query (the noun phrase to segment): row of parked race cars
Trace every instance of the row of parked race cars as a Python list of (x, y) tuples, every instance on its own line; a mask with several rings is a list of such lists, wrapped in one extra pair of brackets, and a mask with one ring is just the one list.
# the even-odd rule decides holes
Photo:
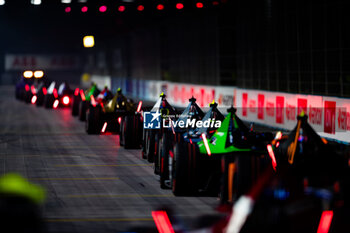
[[(186, 109), (175, 108), (168, 102), (163, 92), (155, 104), (146, 104), (141, 101), (135, 102), (123, 95), (122, 90), (118, 89), (115, 95), (107, 88), (99, 90), (95, 83), (85, 90), (78, 88), (72, 91), (67, 83), (30, 82), (26, 80), (16, 86), (16, 98), (49, 108), (56, 108), (60, 106), (71, 106), (72, 114), (84, 122), (87, 134), (98, 134), (108, 132), (119, 133), (119, 144), (126, 149), (141, 149), (141, 157), (154, 165), (154, 173), (160, 177), (160, 188), (171, 189), (175, 195), (206, 195), (219, 196), (221, 204), (234, 205), (231, 217), (226, 219), (226, 228), (233, 230), (228, 232), (317, 232), (345, 232), (350, 229), (347, 219), (350, 215), (349, 207), (350, 187), (349, 169), (350, 165), (349, 153), (346, 146), (328, 141), (317, 134), (308, 123), (306, 114), (300, 113), (297, 117), (297, 123), (294, 129), (287, 134), (266, 132), (257, 132), (239, 119), (233, 107), (227, 109), (227, 113), (220, 112), (217, 103), (213, 101), (205, 113), (198, 105), (194, 97), (190, 98)], [(160, 115), (161, 123), (159, 128), (144, 128), (144, 112)], [(211, 122), (198, 127), (197, 121)], [(218, 121), (222, 124), (213, 124)]]

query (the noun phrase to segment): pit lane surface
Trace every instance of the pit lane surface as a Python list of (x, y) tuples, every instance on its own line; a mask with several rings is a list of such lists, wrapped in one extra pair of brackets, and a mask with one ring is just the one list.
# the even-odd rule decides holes
[(134, 231), (145, 232), (145, 228), (152, 230), (156, 229), (151, 215), (151, 211), (163, 206), (173, 209), (175, 214), (191, 228), (195, 226), (200, 216), (209, 215), (219, 215), (214, 209), (219, 203), (216, 197), (175, 197), (170, 190), (160, 190), (158, 177), (154, 175), (152, 165), (140, 158), (140, 150), (126, 150), (118, 146), (119, 135), (87, 135), (84, 130), (84, 124), (71, 116), (70, 109), (47, 110), (43, 108), (15, 100), (13, 87), (8, 87), (1, 86), (0, 91), (0, 173), (16, 172), (26, 177), (32, 182), (43, 186), (47, 192), (47, 199), (42, 208), (43, 215), (48, 232), (113, 232)]

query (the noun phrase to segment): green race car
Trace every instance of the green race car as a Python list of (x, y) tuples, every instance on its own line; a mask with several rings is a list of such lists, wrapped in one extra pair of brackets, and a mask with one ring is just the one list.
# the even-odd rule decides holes
[[(209, 106), (209, 110), (204, 114), (197, 104), (195, 98), (191, 98), (187, 107), (176, 122), (174, 124), (175, 126), (163, 132), (162, 138), (160, 139), (159, 148), (159, 155), (160, 177), (160, 184), (161, 188), (172, 188), (172, 173), (174, 170), (172, 164), (174, 160), (173, 157), (174, 153), (174, 147), (177, 143), (181, 141), (181, 143), (190, 146), (200, 141), (203, 134), (210, 136), (218, 129), (218, 126), (225, 117), (221, 113), (217, 108), (217, 104), (213, 101)], [(179, 127), (181, 120), (185, 126), (188, 122), (188, 127)]]
[(272, 133), (257, 133), (247, 128), (241, 120), (235, 115), (236, 109), (230, 108), (226, 117), (223, 121), (220, 128), (211, 136), (202, 135), (202, 140), (196, 143), (188, 143), (178, 142), (174, 148), (174, 156), (172, 176), (172, 188), (175, 195), (182, 195), (191, 193), (203, 193), (207, 195), (220, 195), (222, 202), (229, 201), (243, 193), (252, 185), (257, 178), (262, 167), (268, 166), (272, 163), (268, 155), (266, 146), (273, 138)]

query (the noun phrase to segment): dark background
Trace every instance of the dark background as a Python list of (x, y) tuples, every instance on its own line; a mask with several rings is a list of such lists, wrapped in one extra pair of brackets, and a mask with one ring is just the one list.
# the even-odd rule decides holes
[[(65, 78), (72, 82), (79, 82), (80, 74), (84, 72), (126, 78), (151, 79), (215, 85), (228, 85), (248, 88), (299, 93), (341, 96), (350, 97), (349, 46), (350, 2), (345, 0), (226, 0), (203, 0), (204, 8), (199, 10), (195, 6), (196, 0), (177, 1), (173, 0), (137, 0), (131, 3), (114, 0), (105, 1), (101, 0), (95, 1), (90, 0), (85, 4), (74, 1), (68, 5), (57, 0), (43, 0), (40, 6), (32, 6), (29, 1), (9, 0), (4, 6), (0, 6), (0, 56), (3, 64), (4, 54), (76, 54), (82, 58), (82, 68)], [(84, 35), (95, 35), (96, 46), (90, 50), (82, 47), (82, 39)], [(100, 5), (106, 5), (109, 9), (104, 13), (97, 11)], [(166, 8), (162, 11), (155, 10), (158, 3), (163, 3)], [(178, 10), (174, 5), (179, 2), (184, 2), (184, 9)], [(79, 9), (86, 4), (89, 8), (88, 13), (82, 13)], [(142, 13), (135, 9), (140, 3), (146, 7)], [(117, 11), (118, 5), (124, 5), (127, 9), (122, 13)], [(73, 9), (69, 14), (63, 10), (68, 6)], [(62, 71), (55, 74), (66, 74), (70, 71)], [(2, 64), (0, 73), (6, 73)], [(117, 62), (116, 54), (120, 55)], [(215, 6), (214, 1), (220, 3)]]

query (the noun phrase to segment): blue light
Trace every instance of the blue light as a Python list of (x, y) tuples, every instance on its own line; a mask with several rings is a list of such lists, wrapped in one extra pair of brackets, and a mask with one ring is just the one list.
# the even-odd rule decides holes
[(283, 189), (275, 189), (274, 192), (274, 198), (280, 200), (286, 200), (289, 196), (291, 194), (287, 191)]

